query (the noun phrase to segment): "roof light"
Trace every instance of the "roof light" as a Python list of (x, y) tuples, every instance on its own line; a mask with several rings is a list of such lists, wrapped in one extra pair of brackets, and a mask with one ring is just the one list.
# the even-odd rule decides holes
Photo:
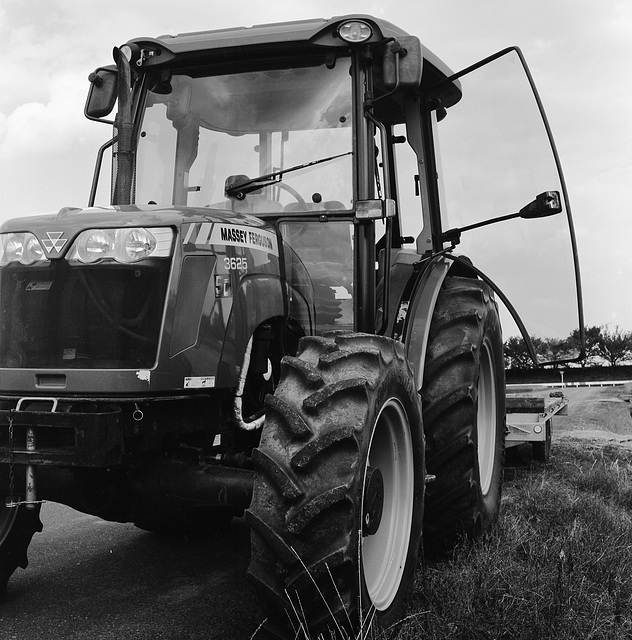
[(373, 31), (369, 24), (365, 22), (357, 20), (349, 21), (341, 24), (338, 30), (339, 36), (345, 41), (351, 43), (359, 43), (367, 41), (373, 35)]
[(47, 258), (39, 241), (32, 233), (26, 232), (22, 233), (12, 233), (0, 234), (0, 267), (15, 262), (25, 265), (30, 265), (39, 262), (46, 262)]
[(95, 229), (83, 231), (76, 239), (67, 256), (68, 260), (81, 262), (87, 264), (93, 263), (106, 259), (112, 259), (122, 263), (134, 263), (146, 258), (170, 257), (174, 231), (167, 227), (147, 228), (134, 227), (132, 228)]

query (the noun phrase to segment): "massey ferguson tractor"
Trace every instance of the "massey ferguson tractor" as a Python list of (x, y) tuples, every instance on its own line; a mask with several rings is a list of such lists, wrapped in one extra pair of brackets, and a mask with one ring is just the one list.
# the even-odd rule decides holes
[[(354, 634), (370, 620), (379, 630), (394, 627), (404, 616), (420, 553), (487, 532), (498, 517), (504, 461), (505, 393), (501, 312), (514, 322), (528, 340), (537, 333), (522, 316), (538, 299), (527, 286), (547, 253), (570, 256), (570, 271), (576, 275), (575, 244), (566, 192), (546, 120), (519, 50), (512, 47), (456, 75), (414, 36), (379, 18), (351, 16), (135, 39), (114, 50), (114, 63), (92, 72), (85, 114), (114, 128), (112, 137), (99, 150), (88, 206), (6, 221), (0, 229), (0, 593), (17, 567), (27, 567), (27, 547), (41, 529), (40, 506), (50, 500), (109, 521), (128, 522), (151, 532), (213, 531), (242, 516), (251, 528), (250, 577), (256, 586), (264, 628), (282, 638), (300, 624), (311, 633)], [(521, 252), (531, 254), (530, 268), (512, 268), (510, 259)], [(556, 251), (543, 251), (544, 237), (554, 240)], [(561, 317), (548, 299), (549, 318)], [(514, 122), (513, 135), (498, 132)]]

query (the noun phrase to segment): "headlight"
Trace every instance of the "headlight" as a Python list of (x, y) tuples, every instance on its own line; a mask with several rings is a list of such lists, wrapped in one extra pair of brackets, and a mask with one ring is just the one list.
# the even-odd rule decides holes
[(17, 262), (24, 265), (30, 265), (39, 262), (48, 261), (39, 240), (31, 233), (26, 232), (22, 233), (14, 233), (0, 234), (0, 267), (13, 262)]
[(358, 20), (353, 20), (341, 24), (338, 30), (340, 38), (349, 43), (359, 43), (367, 41), (373, 35), (373, 31), (369, 24)]
[(117, 230), (116, 235), (115, 247), (117, 254), (115, 258), (121, 262), (135, 262), (152, 255), (156, 248), (157, 244), (156, 237), (146, 229), (142, 228), (135, 228), (133, 229), (121, 229)]
[(73, 247), (76, 251), (76, 256), (71, 255), (73, 254), (72, 248), (69, 257), (75, 257), (80, 261), (86, 263), (91, 263), (112, 256), (114, 248), (114, 240), (107, 231), (101, 230), (90, 230), (81, 234), (77, 239)]
[(134, 263), (146, 258), (168, 257), (171, 253), (173, 237), (173, 231), (169, 228), (162, 227), (152, 228), (136, 228), (100, 229), (86, 230), (77, 237), (67, 256), (67, 260), (91, 263), (106, 259), (113, 259), (122, 263)]

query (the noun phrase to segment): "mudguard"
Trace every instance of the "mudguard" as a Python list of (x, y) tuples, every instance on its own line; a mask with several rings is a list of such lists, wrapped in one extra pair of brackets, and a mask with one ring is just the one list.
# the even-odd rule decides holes
[(454, 262), (440, 255), (425, 260), (415, 252), (408, 250), (402, 250), (396, 255), (391, 271), (391, 281), (388, 305), (390, 310), (389, 315), (390, 320), (385, 334), (403, 342), (406, 346), (407, 356), (413, 369), (417, 390), (422, 387), (424, 364), (430, 326), (436, 301), (443, 282)]

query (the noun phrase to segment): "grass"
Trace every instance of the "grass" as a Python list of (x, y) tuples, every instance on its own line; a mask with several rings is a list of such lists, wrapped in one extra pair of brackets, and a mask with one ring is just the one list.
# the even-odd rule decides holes
[[(458, 544), (449, 557), (426, 561), (418, 572), (407, 619), (402, 624), (398, 640), (530, 640), (623, 639), (632, 637), (632, 448), (609, 444), (596, 446), (584, 440), (555, 442), (549, 464), (522, 464), (508, 469), (499, 521), (493, 531), (483, 539)], [(383, 637), (370, 628), (360, 637), (365, 640)], [(297, 629), (296, 639), (311, 638), (304, 630)]]
[(461, 542), (448, 558), (427, 562), (424, 570), (419, 572), (410, 608), (424, 613), (402, 626), (401, 640), (422, 637), (427, 640), (538, 639), (620, 639), (632, 637), (632, 450), (621, 446), (606, 445), (598, 447), (584, 442), (565, 441), (555, 443), (550, 464), (515, 469), (514, 478), (505, 484), (501, 515), (494, 531), (484, 539), (471, 543)]

